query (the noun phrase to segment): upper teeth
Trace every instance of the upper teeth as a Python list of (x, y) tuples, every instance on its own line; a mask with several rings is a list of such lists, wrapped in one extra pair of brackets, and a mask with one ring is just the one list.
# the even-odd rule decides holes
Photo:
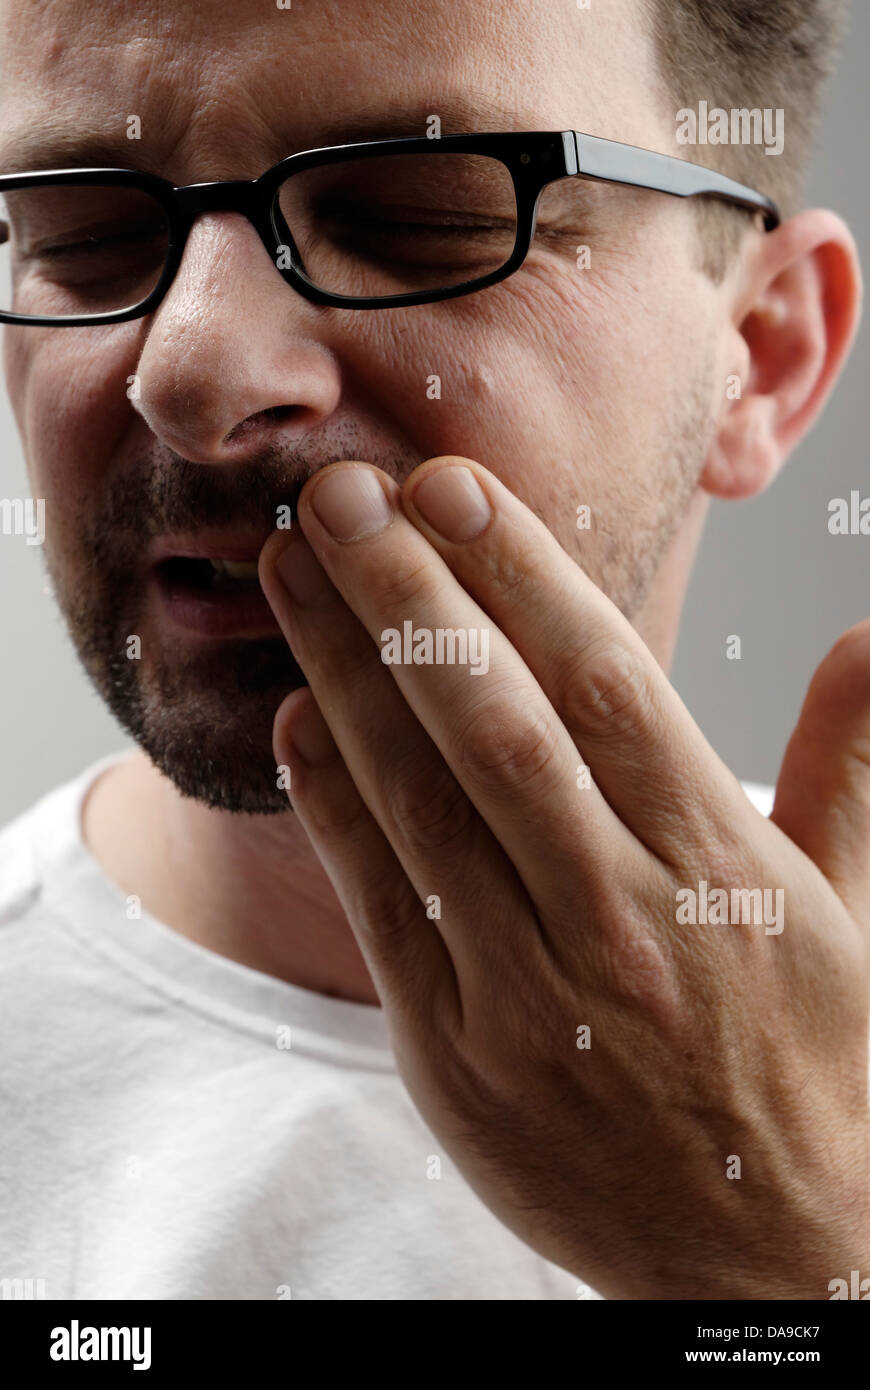
[(242, 562), (220, 559), (211, 559), (210, 562), (217, 573), (225, 573), (230, 577), (236, 579), (255, 579), (258, 575), (258, 567), (257, 562)]

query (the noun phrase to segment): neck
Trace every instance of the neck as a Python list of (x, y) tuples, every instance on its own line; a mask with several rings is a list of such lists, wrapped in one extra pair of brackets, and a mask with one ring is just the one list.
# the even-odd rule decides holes
[(256, 970), (309, 990), (362, 1003), (379, 1004), (377, 994), (339, 901), (303, 829), (292, 811), (276, 816), (236, 815), (207, 807), (181, 795), (140, 751), (98, 777), (85, 802), (82, 819), (85, 842), (105, 872), (127, 894), (137, 893), (145, 911), (202, 946)]

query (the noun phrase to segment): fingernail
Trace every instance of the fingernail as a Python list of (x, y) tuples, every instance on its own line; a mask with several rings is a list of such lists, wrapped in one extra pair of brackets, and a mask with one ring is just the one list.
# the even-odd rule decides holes
[(294, 537), (277, 558), (276, 569), (281, 580), (293, 599), (300, 604), (309, 604), (332, 589), (332, 584), (304, 537), (300, 534)]
[(415, 490), (412, 500), (424, 519), (447, 540), (455, 543), (467, 541), (479, 535), (491, 520), (492, 512), (486, 497), (473, 473), (466, 466), (445, 466), (426, 476)]
[(338, 750), (330, 730), (318, 706), (311, 700), (304, 707), (293, 721), (289, 731), (289, 735), (294, 748), (304, 763), (314, 767), (324, 765), (333, 759)]
[(368, 468), (346, 467), (329, 473), (315, 485), (311, 505), (317, 517), (335, 539), (346, 542), (360, 539), (379, 531), (391, 520), (393, 509), (375, 474)]

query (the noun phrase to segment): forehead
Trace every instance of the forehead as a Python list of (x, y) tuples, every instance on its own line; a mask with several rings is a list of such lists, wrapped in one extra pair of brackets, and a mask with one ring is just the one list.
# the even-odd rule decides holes
[[(523, 4), (497, 5), (488, 0), (324, 0), (280, 10), (272, 0), (148, 0), (0, 0), (0, 168), (7, 170), (112, 163), (151, 167), (176, 181), (251, 176), (296, 149), (369, 137), (425, 133), (427, 117), (439, 116), (443, 131), (578, 128), (640, 143), (649, 141), (656, 83), (642, 0), (611, 0), (581, 11), (573, 0), (523, 0)], [(127, 135), (130, 116), (139, 116), (142, 137), (134, 143)]]

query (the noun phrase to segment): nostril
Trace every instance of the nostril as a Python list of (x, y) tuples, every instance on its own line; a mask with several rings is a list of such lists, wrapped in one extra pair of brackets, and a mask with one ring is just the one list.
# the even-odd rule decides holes
[(306, 413), (306, 408), (293, 405), (283, 405), (264, 409), (238, 423), (225, 437), (224, 443), (232, 443), (258, 429), (264, 424), (275, 423), (284, 423), (297, 420)]

